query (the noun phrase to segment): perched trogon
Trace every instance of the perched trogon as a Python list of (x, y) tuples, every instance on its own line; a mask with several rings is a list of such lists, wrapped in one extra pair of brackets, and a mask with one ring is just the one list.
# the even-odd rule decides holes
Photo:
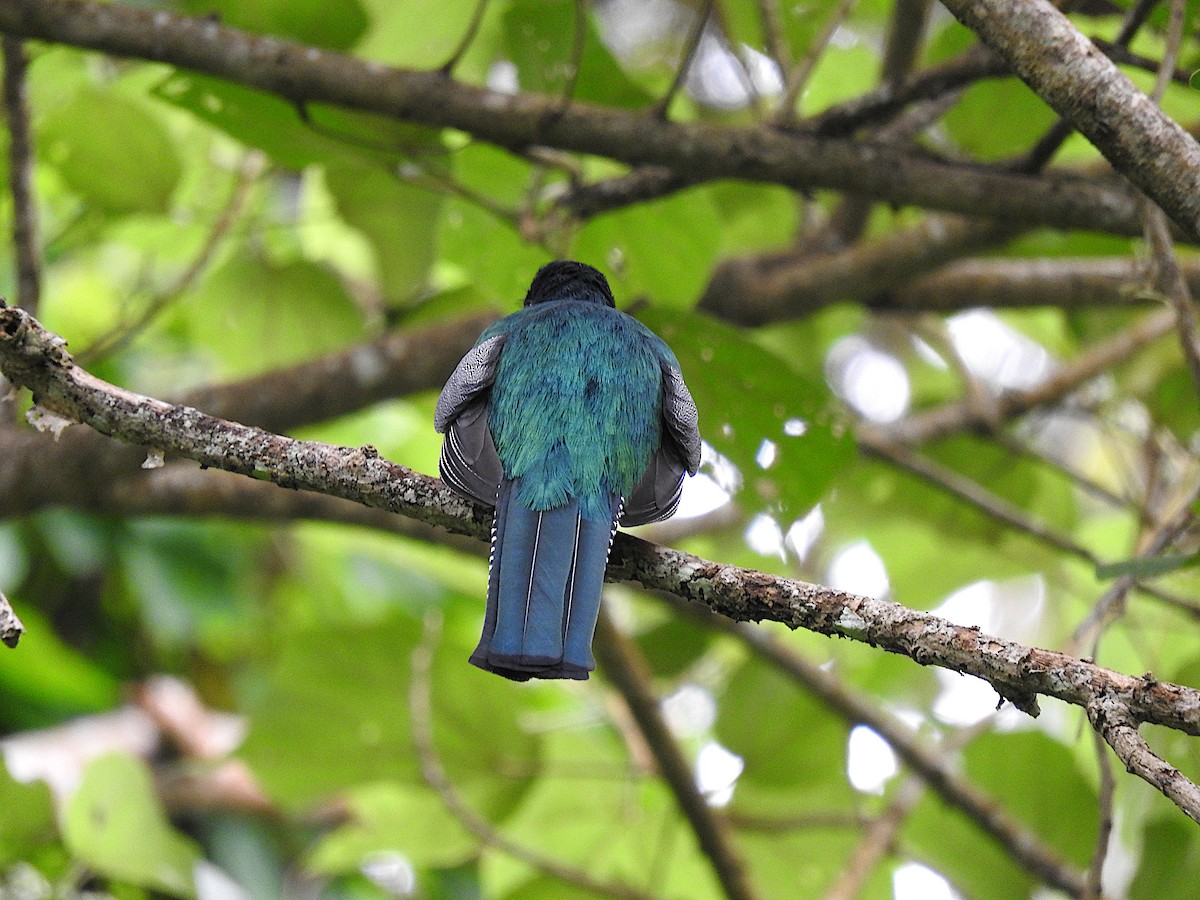
[(579, 262), (554, 261), (537, 271), (520, 310), (490, 325), (458, 365), (438, 398), (435, 428), (445, 435), (439, 466), (443, 480), (458, 492), (495, 507), (483, 636), (469, 661), (478, 667), (517, 681), (533, 678), (586, 679), (595, 666), (591, 650), (608, 555), (617, 524), (636, 525), (668, 518), (678, 506), (685, 474), (696, 474), (701, 452), (697, 410), (671, 349), (644, 325), (617, 309), (608, 282), (598, 270)]

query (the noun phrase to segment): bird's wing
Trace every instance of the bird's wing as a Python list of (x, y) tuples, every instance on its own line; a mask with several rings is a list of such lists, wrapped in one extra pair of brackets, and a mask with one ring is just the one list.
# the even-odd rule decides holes
[(698, 410), (679, 370), (671, 366), (663, 365), (662, 410), (665, 432), (664, 439), (668, 436), (673, 440), (679, 452), (680, 459), (688, 473), (694, 475), (698, 469), (701, 459), (701, 441), (698, 425)]
[(460, 362), (442, 390), (435, 411), (434, 423), (437, 430), (446, 434), (439, 461), (439, 472), (443, 480), (455, 490), (488, 505), (495, 505), (497, 493), (503, 476), (503, 467), (496, 451), (488, 423), (488, 405), (504, 336), (497, 335), (479, 343)]
[(486, 394), (470, 404), (452, 421), (447, 429), (439, 461), (439, 475), (450, 487), (489, 506), (494, 506), (503, 475), (503, 467), (496, 450), (488, 423), (488, 398)]
[(696, 405), (678, 369), (664, 361), (662, 368), (662, 397), (663, 437), (646, 470), (630, 495), (625, 498), (620, 524), (627, 527), (664, 520), (673, 515), (679, 504), (685, 475), (695, 473), (700, 464), (701, 446)]
[(671, 446), (665, 443), (655, 451), (645, 472), (629, 496), (625, 498), (619, 523), (626, 527), (646, 524), (663, 520), (673, 515), (679, 505), (686, 469)]
[(495, 377), (500, 355), (506, 335), (499, 334), (478, 343), (462, 358), (443, 388), (436, 405), (434, 419), (435, 430), (442, 433), (446, 432), (451, 424), (470, 403), (491, 387)]

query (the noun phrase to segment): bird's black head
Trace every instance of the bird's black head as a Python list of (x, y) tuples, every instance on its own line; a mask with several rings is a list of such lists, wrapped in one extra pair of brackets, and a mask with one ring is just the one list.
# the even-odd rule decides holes
[(614, 298), (605, 276), (595, 268), (579, 262), (559, 260), (544, 265), (535, 276), (524, 300), (525, 307), (539, 303), (569, 299), (587, 302), (594, 302), (616, 308)]

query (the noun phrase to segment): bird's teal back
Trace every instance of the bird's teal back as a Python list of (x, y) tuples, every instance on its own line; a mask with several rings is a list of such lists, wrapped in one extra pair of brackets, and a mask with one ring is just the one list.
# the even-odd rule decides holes
[(480, 340), (499, 333), (507, 334), (492, 390), (489, 424), (507, 478), (521, 479), (515, 499), (527, 509), (544, 510), (561, 506), (573, 497), (579, 499), (582, 515), (593, 520), (611, 521), (610, 495), (628, 496), (661, 441), (661, 358), (672, 358), (665, 344), (633, 318), (602, 304), (565, 300), (532, 305), (496, 323)]

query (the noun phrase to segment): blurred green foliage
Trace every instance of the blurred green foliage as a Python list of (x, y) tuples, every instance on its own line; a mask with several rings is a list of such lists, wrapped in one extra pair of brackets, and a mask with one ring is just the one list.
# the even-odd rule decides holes
[[(865, 540), (883, 567), (890, 597), (929, 610), (969, 585), (1036, 583), (1045, 602), (1013, 627), (1027, 643), (1060, 644), (1106, 586), (1089, 563), (1067, 557), (907, 472), (855, 449), (848, 401), (833, 388), (827, 361), (841, 339), (870, 331), (861, 308), (838, 304), (798, 322), (745, 331), (693, 310), (721, 258), (786, 247), (811, 211), (829, 212), (837, 199), (733, 182), (706, 184), (540, 232), (538, 214), (574, 182), (619, 174), (607, 160), (579, 157), (564, 169), (451, 134), (337, 109), (308, 108), (188, 71), (37, 45), (29, 72), (46, 263), (42, 320), (81, 350), (161, 303), (165, 309), (89, 368), (125, 386), (164, 395), (302, 362), (410, 324), (515, 308), (536, 267), (554, 256), (580, 257), (605, 269), (620, 301), (673, 345), (700, 408), (709, 453), (703, 474), (733, 494), (732, 514), (687, 530), (677, 543), (710, 558), (818, 581), (831, 579), (845, 549)], [(51, 509), (0, 524), (0, 583), (29, 628), (17, 652), (0, 652), (0, 734), (14, 735), (120, 706), (125, 685), (164, 670), (185, 677), (211, 706), (241, 715), (248, 733), (236, 752), (275, 814), (259, 817), (226, 808), (168, 809), (148, 763), (123, 753), (66, 755), (78, 783), (56, 802), (42, 783), (18, 783), (0, 766), (0, 897), (28, 863), (54, 897), (91, 887), (118, 897), (194, 896), (208, 866), (256, 896), (388, 897), (410, 880), (421, 898), (593, 897), (552, 877), (488, 837), (486, 828), (599, 880), (623, 882), (662, 897), (715, 898), (721, 890), (667, 787), (657, 776), (602, 672), (587, 685), (510, 685), (467, 666), (482, 611), (486, 561), (420, 541), (331, 524), (228, 522), (199, 516), (120, 519), (89, 510)], [(695, 688), (714, 709), (685, 715), (678, 729), (689, 757), (718, 742), (744, 764), (725, 812), (762, 897), (819, 896), (843, 870), (866, 821), (894, 799), (901, 777), (874, 793), (853, 787), (847, 775), (850, 724), (740, 644), (627, 589), (613, 588), (610, 603), (633, 634), (664, 696)], [(686, 15), (660, 4), (670, 27), (627, 56), (614, 49), (613, 22), (588, 14), (574, 71), (573, 2), (487, 2), (453, 74), (476, 83), (512, 76), (518, 88), (631, 109), (648, 108), (672, 80)], [(966, 746), (962, 770), (1067, 861), (1086, 867), (1097, 827), (1097, 776), (1087, 720), (1048, 701), (1050, 725), (986, 734)], [(433, 69), (450, 60), (476, 14), (476, 0), (179, 0), (150, 4), (403, 67)], [(1136, 515), (1112, 512), (1058, 470), (974, 434), (934, 445), (928, 456), (1108, 559), (1128, 560)], [(1027, 897), (1037, 882), (966, 818), (927, 792), (861, 896), (890, 897), (895, 866), (919, 860), (974, 899)], [(1132, 898), (1184, 896), (1200, 876), (1200, 840), (1192, 825), (1137, 783), (1120, 794), (1119, 841), (1130, 862)], [(985, 81), (964, 92), (936, 134), (954, 153), (996, 161), (1026, 150), (1055, 117), (1013, 79)], [(801, 634), (780, 637), (940, 740), (956, 729), (932, 710), (943, 689), (928, 670), (862, 646)], [(874, 87), (890, 3), (859, 2), (814, 70), (799, 109), (808, 115)], [(429, 394), (305, 426), (304, 437), (377, 446), (400, 462), (432, 472), (438, 455)], [(1174, 347), (1112, 372), (1106, 404), (1129, 413), (1126, 398), (1186, 447), (1199, 425), (1194, 387)], [(1173, 640), (1185, 615), (1139, 605), (1136, 622), (1107, 636), (1100, 661), (1119, 670), (1194, 673), (1194, 651)], [(1008, 326), (1065, 359), (1130, 320), (1128, 310), (1006, 313)], [(1121, 493), (1139, 444), (1125, 418), (1077, 461), (1090, 477)], [(943, 363), (877, 339), (902, 369), (917, 405), (956, 398), (961, 380)], [(1032, 234), (1013, 245), (1020, 256), (1128, 253), (1130, 242), (1091, 235)], [(780, 8), (789, 57), (804, 58), (835, 4), (823, 1)], [(758, 3), (721, 3), (729, 46), (766, 49)], [(432, 729), (434, 755), (463, 803), (486, 827), (473, 829), (432, 784), (413, 729)], [(750, 122), (751, 111), (707, 107), (684, 91), (671, 115), (697, 121)], [(962, 27), (935, 19), (927, 59), (940, 62), (971, 42)], [(415, 680), (413, 661), (433, 616), (440, 624), (429, 685)], [(199, 269), (176, 297), (168, 289), (198, 257), (224, 213), (231, 213)], [(1200, 588), (1194, 566), (1168, 566), (1168, 584), (1184, 594)], [(875, 236), (905, 225), (907, 212), (883, 209), (868, 222)], [(16, 277), (9, 258), (0, 259), (0, 292), (12, 297)], [(415, 721), (414, 691), (431, 693), (431, 721)], [(154, 774), (195, 766), (161, 751)], [(748, 540), (755, 521), (778, 541)], [(820, 522), (807, 543), (789, 529)], [(1195, 97), (1171, 88), (1168, 109)]]

